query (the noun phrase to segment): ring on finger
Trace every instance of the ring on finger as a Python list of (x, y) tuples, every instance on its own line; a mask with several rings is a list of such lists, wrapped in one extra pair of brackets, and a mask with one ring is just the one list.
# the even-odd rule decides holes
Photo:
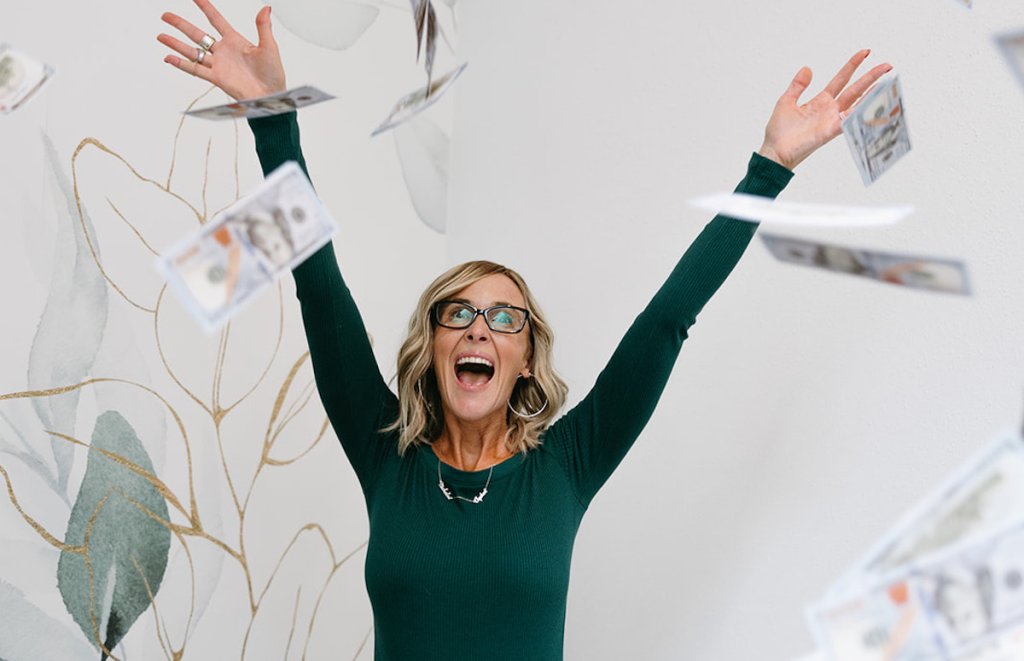
[(205, 58), (207, 51), (201, 48), (196, 48), (197, 53), (194, 62), (198, 64), (202, 63)]
[(212, 36), (208, 34), (204, 34), (199, 43), (200, 48), (205, 51), (210, 51), (216, 42), (216, 41)]

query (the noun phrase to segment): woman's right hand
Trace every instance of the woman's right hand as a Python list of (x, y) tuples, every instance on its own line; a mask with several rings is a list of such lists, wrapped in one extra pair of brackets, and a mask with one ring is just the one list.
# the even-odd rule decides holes
[(234, 29), (208, 0), (193, 0), (221, 36), (204, 56), (201, 62), (197, 62), (198, 46), (205, 32), (176, 14), (165, 12), (161, 19), (181, 32), (196, 45), (190, 45), (166, 34), (158, 35), (157, 40), (182, 56), (167, 55), (164, 61), (192, 75), (214, 84), (236, 100), (246, 100), (286, 91), (285, 74), (276, 42), (272, 34), (269, 6), (263, 7), (256, 16), (258, 42), (255, 46)]

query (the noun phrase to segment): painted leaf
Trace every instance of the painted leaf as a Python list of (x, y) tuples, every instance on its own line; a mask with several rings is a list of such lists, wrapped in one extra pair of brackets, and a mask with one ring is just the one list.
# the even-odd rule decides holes
[[(52, 277), (47, 301), (30, 349), (27, 383), (29, 389), (46, 389), (80, 382), (89, 374), (99, 348), (107, 321), (108, 291), (91, 253), (84, 232), (94, 235), (93, 225), (84, 210), (85, 231), (79, 219), (73, 188), (59, 161), (56, 150), (48, 136), (44, 133), (43, 140), (59, 217)], [(60, 396), (32, 399), (33, 406), (45, 429), (69, 433), (74, 429), (79, 397), (78, 390)], [(57, 481), (62, 497), (66, 497), (67, 482), (73, 461), (73, 447), (60, 439), (51, 439), (51, 447), (57, 467)]]
[(93, 651), (75, 631), (70, 630), (60, 621), (49, 615), (28, 600), (20, 590), (0, 578), (0, 612), (3, 616), (0, 626), (0, 659), (8, 661), (38, 661), (44, 659), (59, 659), (63, 661), (83, 661), (94, 657)]
[(380, 11), (378, 7), (367, 4), (345, 0), (275, 0), (272, 4), (274, 17), (287, 29), (308, 42), (334, 50), (343, 50), (353, 45), (376, 19)]
[(422, 115), (418, 115), (394, 128), (393, 134), (404, 180), (416, 213), (430, 227), (440, 233), (444, 233), (446, 228), (448, 184), (449, 138), (438, 126)]
[[(29, 441), (22, 429), (37, 429), (38, 423), (32, 421), (36, 416), (29, 401), (22, 400), (21, 402), (12, 402), (12, 406), (6, 407), (14, 415), (15, 421), (0, 409), (0, 452), (16, 457), (21, 461), (40, 478), (40, 482), (62, 497), (64, 501), (70, 504), (63, 489), (59, 487), (55, 473), (48, 462), (37, 448), (43, 447), (48, 439), (38, 440), (35, 444)], [(43, 432), (37, 430), (37, 436), (46, 436)], [(18, 440), (19, 445), (14, 445), (13, 438)]]
[[(85, 474), (71, 513), (65, 542), (72, 545), (83, 545), (88, 530), (89, 538), (87, 549), (92, 579), (83, 555), (62, 550), (58, 566), (58, 586), (67, 608), (90, 642), (98, 649), (97, 635), (107, 650), (113, 650), (137, 619), (151, 605), (150, 594), (157, 595), (166, 568), (170, 543), (170, 531), (139, 508), (144, 508), (164, 521), (168, 520), (167, 506), (159, 492), (143, 477), (96, 451), (90, 451)], [(142, 444), (128, 422), (116, 411), (107, 411), (98, 417), (92, 439), (93, 447), (111, 452), (152, 473), (153, 466)]]

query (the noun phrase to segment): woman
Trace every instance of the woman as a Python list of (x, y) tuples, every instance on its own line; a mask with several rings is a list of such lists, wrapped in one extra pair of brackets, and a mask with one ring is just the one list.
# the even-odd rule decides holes
[[(634, 322), (585, 400), (554, 423), (567, 389), (550, 366), (551, 333), (527, 286), (514, 271), (486, 262), (465, 263), (440, 276), (421, 296), (398, 360), (398, 397), (390, 392), (375, 361), (361, 319), (328, 244), (293, 271), (321, 399), (364, 492), (371, 528), (364, 575), (374, 612), (376, 660), (546, 660), (562, 658), (564, 617), (572, 547), (580, 521), (592, 498), (618, 464), (653, 412), (690, 324), (739, 259), (756, 230), (756, 224), (716, 216), (695, 241), (643, 313)], [(840, 132), (840, 117), (890, 66), (880, 64), (847, 88), (848, 81), (869, 52), (861, 51), (844, 66), (821, 94), (801, 107), (796, 101), (812, 79), (810, 69), (802, 68), (779, 101), (767, 125), (765, 141), (737, 191), (774, 197), (791, 178), (793, 167)], [(221, 36), (216, 42), (196, 26), (170, 13), (162, 18), (199, 47), (162, 34), (158, 39), (177, 53), (164, 61), (219, 87), (236, 99), (254, 98), (285, 90), (285, 77), (266, 6), (257, 14), (258, 45), (249, 44), (206, 0), (194, 0)], [(250, 121), (265, 174), (289, 159), (303, 164), (295, 113)]]

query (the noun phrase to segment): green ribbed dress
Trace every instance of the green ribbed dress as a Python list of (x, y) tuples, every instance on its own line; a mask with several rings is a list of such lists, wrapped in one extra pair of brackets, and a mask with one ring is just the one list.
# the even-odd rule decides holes
[[(330, 243), (293, 270), (318, 390), (324, 407), (361, 484), (369, 517), (370, 534), (365, 567), (365, 580), (373, 610), (376, 661), (554, 661), (562, 658), (566, 600), (574, 538), (589, 503), (623, 458), (653, 412), (696, 315), (733, 269), (756, 231), (756, 224), (718, 216), (700, 233), (643, 312), (635, 320), (585, 398), (544, 432), (541, 447), (495, 466), (487, 495), (482, 504), (446, 500), (438, 487), (438, 458), (428, 446), (397, 455), (397, 434), (378, 432), (397, 417), (397, 399), (387, 386), (374, 357), (361, 317), (339, 269)], [(295, 113), (250, 121), (265, 174), (291, 159), (305, 168)], [(754, 153), (737, 191), (775, 197), (793, 176), (789, 170)], [(442, 465), (443, 481), (459, 495), (473, 496), (482, 489), (490, 471), (466, 472)]]

